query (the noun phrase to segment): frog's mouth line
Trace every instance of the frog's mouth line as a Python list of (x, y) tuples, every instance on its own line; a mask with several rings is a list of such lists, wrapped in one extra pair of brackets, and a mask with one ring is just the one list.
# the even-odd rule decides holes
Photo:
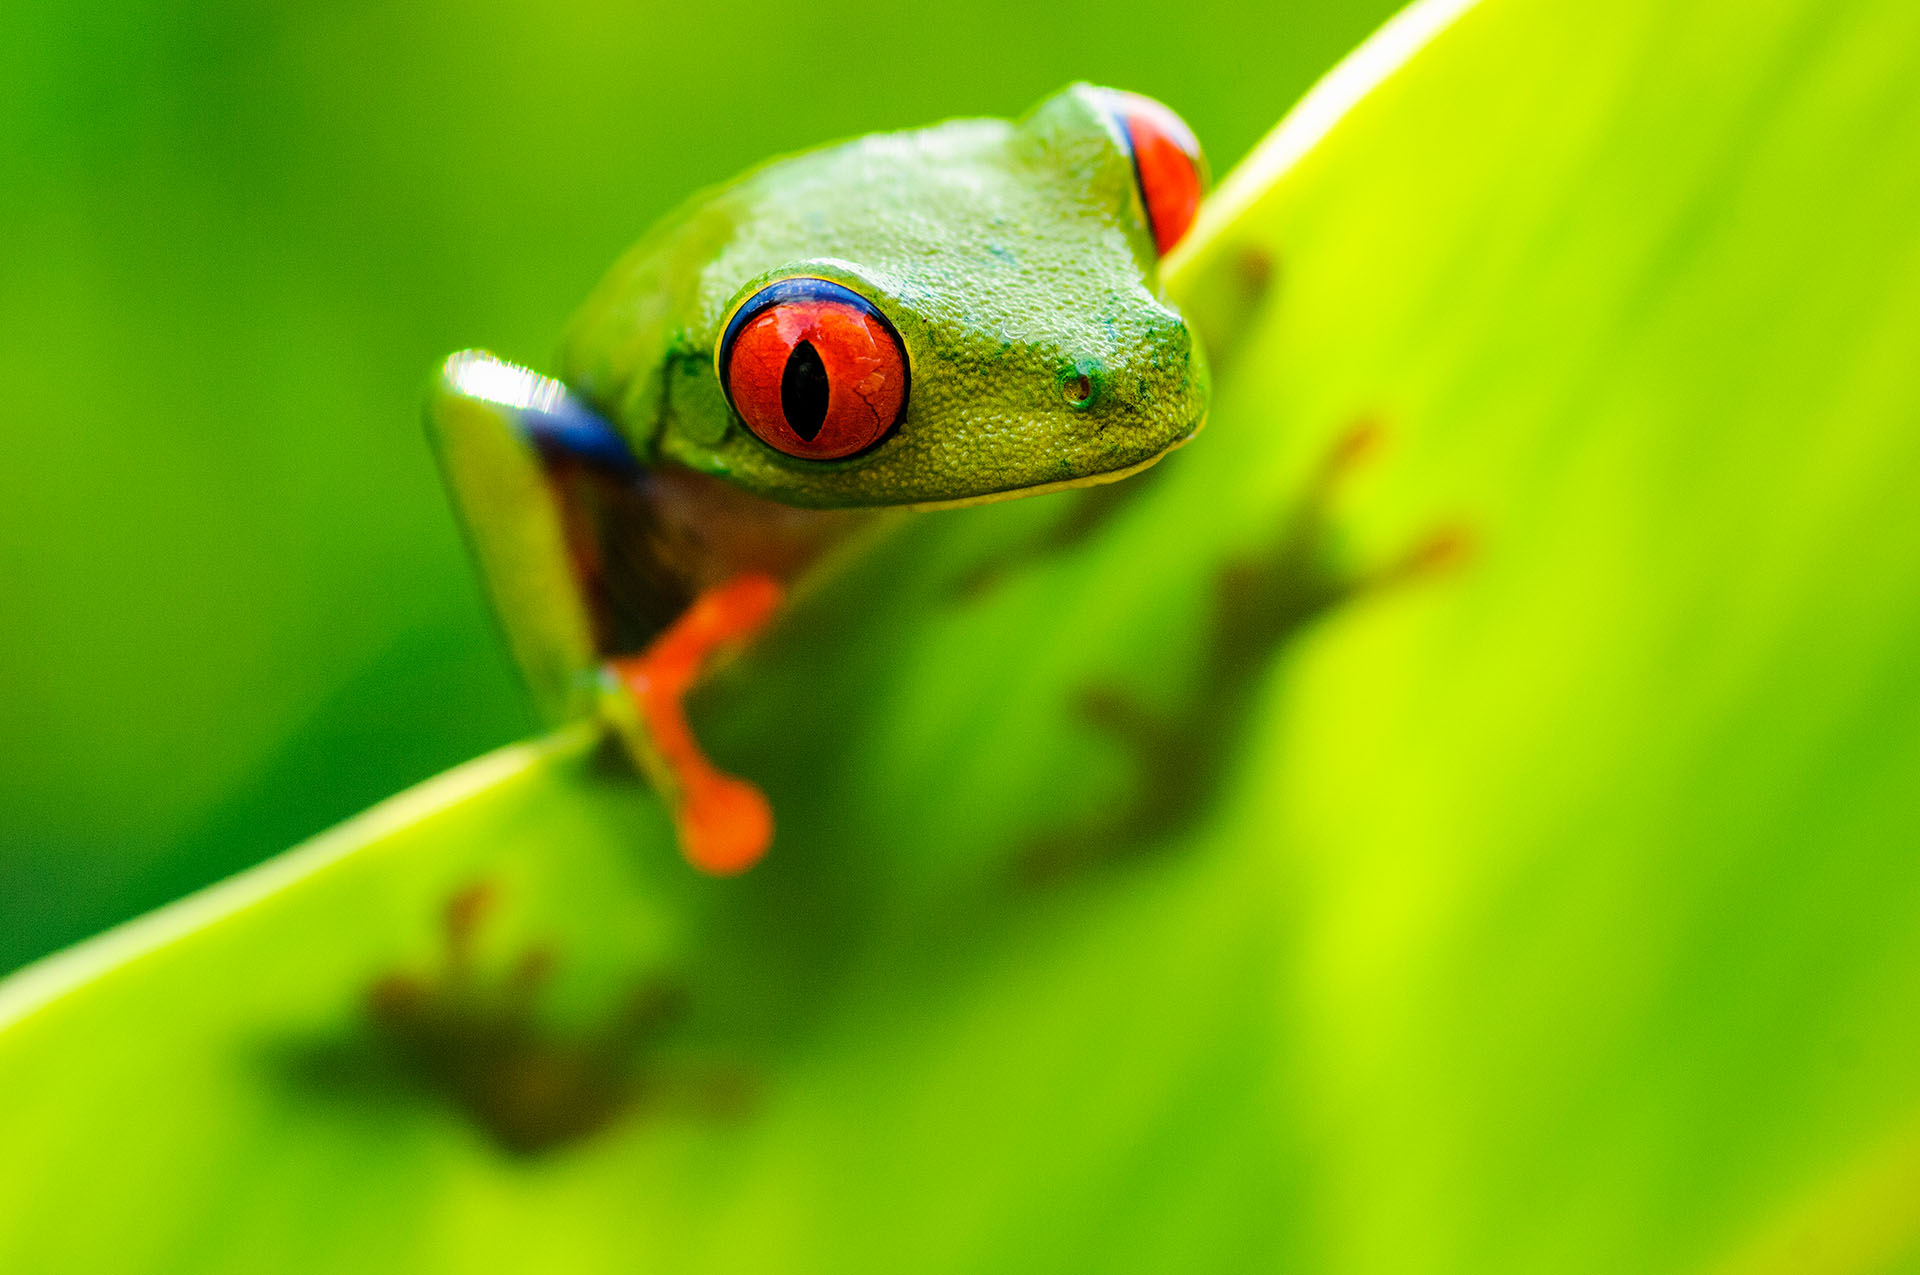
[(1075, 478), (1016, 487), (999, 491), (952, 499), (912, 503), (895, 507), (915, 512), (946, 510), (1003, 502), (1008, 500), (1072, 489), (1093, 487), (1123, 480), (1147, 470), (1175, 451), (1183, 447), (1201, 432), (1208, 418), (1204, 411), (1190, 430), (1183, 436), (1159, 452), (1137, 463), (1118, 469)]

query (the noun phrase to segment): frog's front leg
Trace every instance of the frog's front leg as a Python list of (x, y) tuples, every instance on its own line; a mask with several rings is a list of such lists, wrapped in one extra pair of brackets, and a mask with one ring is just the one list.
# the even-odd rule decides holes
[(445, 361), (426, 413), (432, 440), (493, 606), (542, 715), (554, 723), (598, 713), (609, 723), (672, 811), (682, 852), (696, 866), (713, 873), (738, 873), (762, 856), (772, 837), (772, 818), (766, 800), (754, 786), (721, 772), (704, 756), (687, 723), (682, 704), (718, 651), (752, 637), (772, 618), (785, 590), (779, 579), (719, 535), (707, 542), (689, 531), (687, 481), (661, 481), (639, 466), (620, 434), (561, 384), (474, 350)]
[(609, 660), (608, 717), (672, 811), (682, 852), (698, 868), (717, 875), (734, 875), (752, 866), (766, 852), (773, 835), (773, 814), (763, 794), (754, 785), (718, 770), (703, 753), (685, 717), (684, 700), (718, 651), (757, 634), (776, 613), (785, 588), (770, 574), (743, 574), (700, 594), (686, 611), (641, 653)]

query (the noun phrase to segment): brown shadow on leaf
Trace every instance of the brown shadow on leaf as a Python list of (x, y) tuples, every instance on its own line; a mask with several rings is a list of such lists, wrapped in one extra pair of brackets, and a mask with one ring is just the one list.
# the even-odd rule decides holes
[(531, 1156), (563, 1148), (640, 1112), (726, 1119), (745, 1115), (755, 1099), (751, 1076), (737, 1068), (662, 1063), (655, 1053), (685, 1015), (689, 999), (683, 986), (659, 976), (636, 978), (627, 994), (595, 1023), (572, 1031), (550, 1026), (539, 1010), (558, 959), (551, 945), (531, 945), (503, 970), (485, 970), (476, 962), (476, 939), (496, 895), (484, 882), (465, 888), (449, 899), (443, 914), (444, 950), (436, 970), (390, 971), (366, 989), (363, 1021), (346, 1038), (292, 1050), (287, 1067), (300, 1086), (369, 1111), (398, 1103), (437, 1102), (457, 1111), (509, 1155)]
[(1295, 511), (1265, 552), (1226, 564), (1219, 572), (1198, 691), (1184, 708), (1172, 714), (1144, 705), (1118, 687), (1095, 685), (1081, 689), (1076, 707), (1091, 726), (1117, 743), (1131, 759), (1135, 776), (1123, 803), (1084, 822), (1040, 835), (1015, 861), (1015, 878), (1029, 885), (1055, 883), (1102, 864), (1123, 860), (1179, 835), (1212, 802), (1229, 770), (1229, 749), (1243, 737), (1259, 680), (1265, 676), (1277, 651), (1317, 618), (1360, 594), (1395, 587), (1459, 565), (1471, 554), (1470, 536), (1458, 526), (1440, 527), (1384, 568), (1355, 577), (1332, 566), (1330, 508), (1339, 485), (1381, 445), (1382, 429), (1366, 420), (1348, 430), (1320, 463)]

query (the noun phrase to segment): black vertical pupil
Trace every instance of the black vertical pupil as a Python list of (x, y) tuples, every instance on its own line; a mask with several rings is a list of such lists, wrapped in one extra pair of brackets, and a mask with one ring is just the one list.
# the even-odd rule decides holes
[(827, 413), (830, 387), (824, 363), (810, 342), (803, 340), (791, 351), (783, 373), (781, 391), (782, 408), (789, 426), (802, 439), (810, 442), (817, 436)]

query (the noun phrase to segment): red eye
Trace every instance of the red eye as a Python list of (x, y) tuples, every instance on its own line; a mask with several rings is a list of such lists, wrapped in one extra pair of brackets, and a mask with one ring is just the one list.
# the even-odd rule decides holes
[(1112, 94), (1114, 112), (1129, 145), (1140, 191), (1159, 253), (1164, 256), (1185, 236), (1197, 213), (1205, 183), (1204, 161), (1196, 137), (1181, 119), (1161, 103), (1136, 94), (1116, 92)]
[(872, 304), (850, 289), (820, 278), (795, 278), (768, 285), (742, 304), (728, 323), (718, 347), (717, 361), (723, 389), (734, 409), (758, 439), (788, 455), (815, 460), (843, 459), (873, 446), (895, 425), (906, 405), (909, 374), (904, 348), (892, 326)]

